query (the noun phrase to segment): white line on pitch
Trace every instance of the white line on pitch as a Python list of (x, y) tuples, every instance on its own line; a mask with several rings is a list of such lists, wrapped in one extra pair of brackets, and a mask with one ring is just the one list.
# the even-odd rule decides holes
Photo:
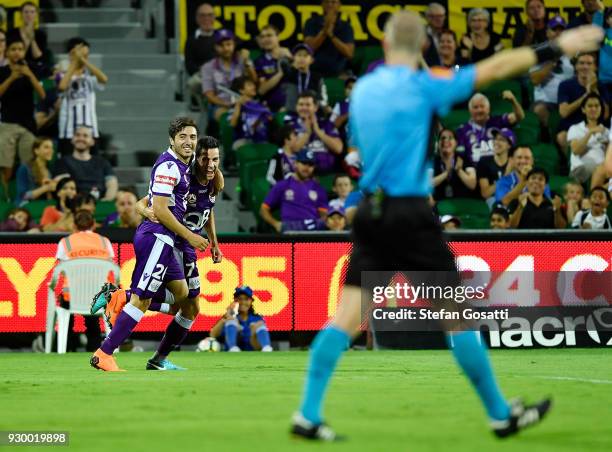
[(597, 384), (612, 384), (612, 380), (591, 379), (583, 378), (572, 377), (550, 376), (536, 376), (537, 378), (553, 380), (574, 381), (579, 382), (583, 382)]

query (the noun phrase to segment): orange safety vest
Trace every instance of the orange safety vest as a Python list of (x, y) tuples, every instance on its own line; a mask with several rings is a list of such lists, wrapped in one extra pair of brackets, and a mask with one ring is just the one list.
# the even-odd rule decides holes
[[(106, 241), (106, 238), (92, 231), (82, 231), (71, 234), (60, 241), (63, 245), (65, 249), (65, 253), (68, 260), (83, 258), (92, 258), (110, 260), (111, 258)], [(63, 278), (63, 282), (61, 291), (65, 302), (70, 300), (69, 290), (67, 278)], [(114, 278), (111, 272), (107, 281), (114, 282)]]

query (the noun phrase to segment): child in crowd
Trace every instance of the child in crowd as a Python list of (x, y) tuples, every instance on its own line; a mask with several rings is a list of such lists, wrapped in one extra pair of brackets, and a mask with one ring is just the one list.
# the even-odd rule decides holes
[(229, 120), (230, 124), (234, 129), (234, 142), (233, 149), (235, 150), (246, 144), (266, 142), (268, 139), (270, 124), (272, 120), (272, 115), (269, 109), (264, 105), (256, 100), (257, 92), (256, 84), (249, 78), (245, 76), (240, 76), (232, 82), (232, 90), (237, 92), (241, 95), (236, 102), (231, 112)]
[(609, 203), (609, 195), (607, 190), (603, 187), (595, 187), (591, 190), (590, 199), (591, 208), (589, 209), (579, 211), (575, 216), (572, 224), (572, 228), (589, 229), (612, 229), (612, 226), (609, 218), (606, 213)]
[(39, 232), (37, 225), (32, 220), (30, 212), (23, 208), (14, 208), (9, 211), (6, 220), (0, 224), (0, 232)]
[(502, 205), (495, 205), (490, 214), (490, 229), (498, 229), (502, 230), (510, 228), (509, 213), (507, 209)]
[(334, 199), (329, 202), (330, 208), (338, 209), (339, 208), (344, 208), (345, 201), (350, 192), (354, 189), (350, 177), (346, 174), (337, 174), (334, 178), (332, 188), (333, 192), (338, 196)]
[(283, 79), (283, 84), (285, 91), (285, 109), (288, 111), (295, 111), (298, 97), (302, 93), (308, 91), (314, 91), (317, 95), (316, 100), (323, 110), (328, 108), (327, 101), (328, 103), (327, 93), (323, 78), (320, 74), (311, 71), (310, 68), (314, 61), (314, 53), (311, 47), (304, 43), (300, 43), (293, 48), (293, 66), (285, 75)]
[(342, 139), (346, 142), (347, 136), (347, 132), (346, 128), (348, 124), (349, 102), (350, 95), (357, 78), (351, 75), (345, 82), (345, 99), (336, 103), (332, 110), (330, 119), (338, 130)]
[(278, 130), (278, 145), (280, 146), (276, 155), (270, 160), (266, 178), (271, 185), (275, 185), (279, 181), (285, 178), (295, 171), (295, 167), (296, 155), (299, 150), (297, 146), (297, 134), (290, 125), (286, 125)]
[(575, 216), (578, 211), (591, 208), (589, 200), (584, 198), (584, 189), (581, 184), (575, 181), (570, 181), (565, 184), (563, 193), (563, 197), (565, 202), (561, 207), (562, 213), (565, 217), (568, 223), (572, 223)]
[(344, 209), (341, 207), (332, 207), (330, 202), (328, 214), (326, 218), (325, 224), (326, 230), (337, 232), (344, 231), (346, 227), (346, 217)]

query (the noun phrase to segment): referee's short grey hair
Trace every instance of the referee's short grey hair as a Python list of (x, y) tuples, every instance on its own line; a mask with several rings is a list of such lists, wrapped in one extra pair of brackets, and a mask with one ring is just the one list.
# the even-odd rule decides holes
[(486, 105), (490, 107), (490, 102), (488, 98), (484, 94), (480, 93), (475, 93), (470, 99), (468, 103), (468, 108), (471, 109), (473, 105), (474, 102), (478, 100), (483, 100)]
[(479, 15), (485, 16), (486, 20), (490, 25), (491, 19), (490, 14), (488, 10), (483, 8), (473, 8), (469, 11), (468, 16), (468, 23), (476, 16), (481, 16)]
[(406, 10), (401, 10), (391, 15), (387, 21), (384, 28), (385, 39), (391, 50), (407, 52), (407, 53), (420, 55), (422, 46), (425, 39), (425, 28), (421, 18), (417, 13)]

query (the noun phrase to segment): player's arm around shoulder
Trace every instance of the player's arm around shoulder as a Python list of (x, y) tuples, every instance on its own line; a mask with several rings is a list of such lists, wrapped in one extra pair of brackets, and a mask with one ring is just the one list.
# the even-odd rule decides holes
[(153, 207), (153, 212), (156, 218), (158, 218), (161, 224), (184, 239), (192, 246), (197, 249), (204, 251), (208, 245), (208, 241), (203, 237), (190, 231), (189, 229), (179, 222), (169, 209), (169, 202), (170, 198), (167, 196), (153, 195), (152, 203)]

